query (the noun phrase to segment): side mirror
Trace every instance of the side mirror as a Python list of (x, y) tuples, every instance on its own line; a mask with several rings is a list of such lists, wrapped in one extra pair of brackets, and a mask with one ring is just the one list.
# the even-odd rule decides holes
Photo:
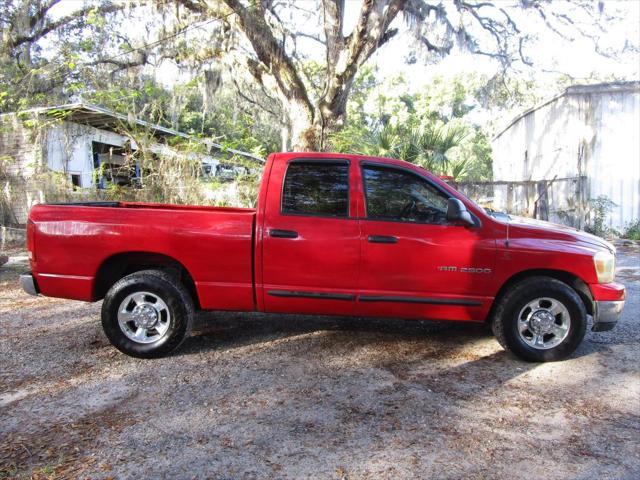
[(475, 222), (463, 202), (456, 198), (449, 198), (447, 208), (447, 220), (450, 222), (460, 222), (465, 224), (469, 226), (475, 226)]

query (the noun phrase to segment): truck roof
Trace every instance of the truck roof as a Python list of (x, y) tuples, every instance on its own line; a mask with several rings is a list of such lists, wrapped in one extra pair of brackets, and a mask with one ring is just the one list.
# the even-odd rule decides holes
[(402, 160), (387, 157), (383, 157), (372, 155), (368, 155), (348, 153), (328, 152), (304, 151), (295, 151), (293, 152), (278, 152), (271, 154), (279, 157), (284, 156), (288, 158), (307, 157), (311, 157), (319, 159), (353, 158), (354, 159), (371, 159), (388, 160), (394, 162), (410, 163)]

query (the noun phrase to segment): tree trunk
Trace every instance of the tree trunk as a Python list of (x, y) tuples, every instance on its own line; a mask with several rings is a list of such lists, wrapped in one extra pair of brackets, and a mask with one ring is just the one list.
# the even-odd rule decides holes
[(302, 105), (294, 99), (283, 102), (287, 113), (290, 135), (291, 151), (312, 151), (317, 150), (318, 144), (314, 127), (314, 118), (313, 113), (306, 105)]
[(317, 107), (312, 118), (308, 115), (306, 110), (302, 110), (293, 105), (289, 105), (287, 109), (289, 117), (289, 121), (291, 136), (291, 146), (293, 151), (328, 151), (332, 149), (331, 139), (331, 135), (341, 130), (346, 125), (346, 105), (347, 95), (339, 102), (341, 103), (330, 106), (324, 103)]
[[(279, 32), (267, 21), (269, 2), (259, 2), (247, 8), (240, 0), (222, 0), (235, 14), (234, 18), (252, 46), (256, 58), (247, 58), (247, 65), (252, 76), (265, 87), (265, 78), (273, 78), (272, 87), (277, 93), (288, 116), (292, 149), (303, 151), (323, 151), (330, 148), (330, 135), (344, 127), (346, 118), (346, 106), (353, 82), (358, 70), (376, 49), (396, 35), (398, 29), (389, 29), (390, 25), (407, 0), (367, 0), (362, 3), (359, 19), (352, 33), (345, 37), (343, 32), (344, 0), (322, 0), (327, 53), (326, 85), (320, 99), (312, 99), (303, 80), (301, 67), (288, 52)], [(187, 2), (188, 9), (199, 8), (192, 2)], [(270, 11), (276, 18), (278, 13)]]

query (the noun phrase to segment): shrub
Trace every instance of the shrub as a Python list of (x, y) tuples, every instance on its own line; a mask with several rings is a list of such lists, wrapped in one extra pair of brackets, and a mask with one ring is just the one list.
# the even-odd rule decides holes
[(608, 215), (616, 204), (605, 195), (601, 195), (596, 198), (589, 201), (590, 207), (590, 216), (593, 221), (585, 226), (585, 231), (604, 238), (613, 232), (611, 230), (605, 223)]
[(623, 238), (633, 240), (640, 240), (640, 218), (639, 218), (625, 225), (625, 227), (621, 235)]

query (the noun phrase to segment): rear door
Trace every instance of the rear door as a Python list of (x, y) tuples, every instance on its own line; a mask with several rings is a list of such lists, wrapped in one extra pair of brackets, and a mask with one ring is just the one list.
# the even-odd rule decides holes
[(262, 292), (265, 312), (288, 312), (328, 314), (350, 314), (354, 311), (360, 256), (360, 234), (356, 211), (356, 201), (350, 193), (352, 171), (356, 166), (346, 159), (318, 159), (301, 157), (285, 161), (274, 161), (267, 193), (264, 225), (262, 231)]
[(495, 247), (493, 236), (480, 223), (475, 227), (449, 223), (446, 217), (448, 192), (418, 173), (400, 166), (363, 162), (361, 166), (364, 196), (364, 217), (361, 221), (361, 238), (362, 258), (359, 289), (358, 314), (434, 319), (483, 320), (490, 306)]

